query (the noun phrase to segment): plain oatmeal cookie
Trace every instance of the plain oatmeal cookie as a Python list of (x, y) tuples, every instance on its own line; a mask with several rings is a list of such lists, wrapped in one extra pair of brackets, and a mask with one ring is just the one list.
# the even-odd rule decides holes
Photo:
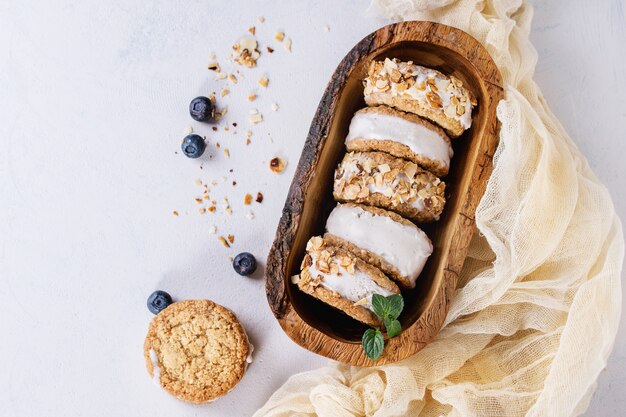
[(148, 372), (155, 382), (172, 395), (182, 400), (194, 403), (204, 403), (212, 401), (224, 395), (234, 388), (245, 372), (252, 347), (242, 326), (235, 315), (228, 309), (209, 300), (188, 300), (172, 304), (156, 316), (151, 321), (144, 345), (144, 356)]

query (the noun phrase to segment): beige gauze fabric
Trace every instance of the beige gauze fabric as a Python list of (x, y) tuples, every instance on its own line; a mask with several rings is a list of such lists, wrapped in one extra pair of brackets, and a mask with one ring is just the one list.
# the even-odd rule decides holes
[(371, 416), (380, 417), (403, 416), (574, 416), (585, 411), (613, 345), (621, 312), (620, 278), (624, 249), (621, 226), (608, 193), (547, 106), (533, 78), (537, 55), (529, 40), (532, 9), (521, 0), (407, 0), (403, 1), (373, 0), (372, 8), (379, 16), (400, 20), (429, 20), (451, 25), (470, 33), (486, 47), (500, 69), (505, 83), (506, 99), (498, 105), (498, 117), (501, 122), (500, 143), (494, 158), (494, 170), (476, 213), (477, 228), (446, 323), (437, 339), (413, 356), (395, 364), (370, 368), (361, 368), (335, 364), (291, 377), (254, 416)]

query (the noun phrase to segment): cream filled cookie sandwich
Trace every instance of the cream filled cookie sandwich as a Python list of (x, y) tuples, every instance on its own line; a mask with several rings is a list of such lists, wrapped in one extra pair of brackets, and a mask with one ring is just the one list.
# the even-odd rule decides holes
[(433, 249), (432, 243), (426, 234), (411, 222), (392, 212), (378, 208), (349, 203), (336, 205), (326, 222), (326, 233), (323, 239), (330, 244), (347, 250), (372, 265), (376, 266), (400, 285), (405, 288), (414, 288), (416, 281)]
[(377, 268), (363, 261), (345, 249), (330, 245), (326, 240), (319, 236), (314, 236), (307, 242), (306, 253), (301, 266), (301, 274), (292, 277), (292, 282), (297, 285), (299, 289), (308, 294), (343, 312), (356, 320), (371, 326), (378, 326), (380, 323), (371, 306), (371, 299), (373, 294), (387, 296), (400, 293), (399, 288)]
[(438, 176), (444, 176), (448, 173), (453, 152), (449, 139), (445, 132), (440, 128), (414, 114), (404, 112), (385, 106), (377, 106), (362, 109), (356, 112), (351, 121), (345, 144), (348, 151), (383, 151), (395, 156), (409, 160)]
[(430, 120), (442, 127), (452, 137), (458, 137), (472, 125), (472, 109), (477, 103), (473, 96), (460, 80), (453, 76), (448, 76), (436, 70), (413, 64), (412, 62), (402, 62), (396, 59), (391, 60), (387, 58), (383, 61), (371, 61), (365, 83), (364, 94), (366, 103), (370, 106), (384, 104), (406, 112), (414, 113)]
[(148, 373), (156, 384), (178, 399), (199, 404), (213, 401), (231, 391), (243, 376), (251, 357), (252, 347), (244, 329), (235, 315), (227, 308), (208, 300), (186, 300), (169, 305), (157, 314), (151, 321), (144, 345), (144, 356)]
[(445, 204), (445, 183), (433, 174), (418, 167), (415, 163), (398, 158), (382, 152), (348, 152), (337, 168), (335, 176), (333, 195), (336, 201), (359, 203), (388, 209), (417, 222), (426, 222), (438, 220)]

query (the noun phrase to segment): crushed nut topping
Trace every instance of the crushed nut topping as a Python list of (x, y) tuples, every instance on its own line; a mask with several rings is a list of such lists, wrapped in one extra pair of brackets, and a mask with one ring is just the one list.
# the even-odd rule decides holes
[(262, 203), (264, 197), (262, 193), (260, 192), (258, 192), (256, 198), (255, 202)]
[(218, 240), (224, 247), (229, 248), (230, 248), (230, 245), (228, 241), (223, 236), (219, 236), (218, 239)]
[(280, 173), (284, 170), (286, 166), (286, 162), (280, 158), (276, 157), (274, 157), (270, 162), (270, 169), (275, 173)]
[(258, 82), (262, 87), (267, 87), (269, 82), (269, 79), (265, 76), (264, 76), (260, 78)]
[(244, 204), (247, 205), (251, 204), (252, 200), (252, 195), (250, 194), (245, 194), (244, 199)]
[(284, 32), (280, 31), (276, 33), (274, 37), (278, 42), (282, 42), (284, 38), (285, 35)]
[(254, 38), (246, 37), (241, 39), (236, 43), (232, 46), (233, 52), (232, 57), (235, 62), (240, 65), (243, 65), (249, 68), (255, 67), (257, 59), (260, 57), (260, 53), (257, 49), (257, 42)]

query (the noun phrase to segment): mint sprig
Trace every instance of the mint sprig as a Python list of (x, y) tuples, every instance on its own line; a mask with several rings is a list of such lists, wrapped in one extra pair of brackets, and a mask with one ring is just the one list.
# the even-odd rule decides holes
[[(401, 294), (395, 294), (387, 297), (377, 294), (372, 294), (372, 308), (375, 314), (383, 321), (387, 334), (391, 338), (401, 334), (401, 323), (397, 320), (404, 307), (404, 302)], [(366, 354), (370, 359), (375, 360), (381, 356), (384, 349), (384, 338), (382, 332), (378, 329), (374, 329), (370, 328), (365, 331), (362, 338), (362, 347)]]

